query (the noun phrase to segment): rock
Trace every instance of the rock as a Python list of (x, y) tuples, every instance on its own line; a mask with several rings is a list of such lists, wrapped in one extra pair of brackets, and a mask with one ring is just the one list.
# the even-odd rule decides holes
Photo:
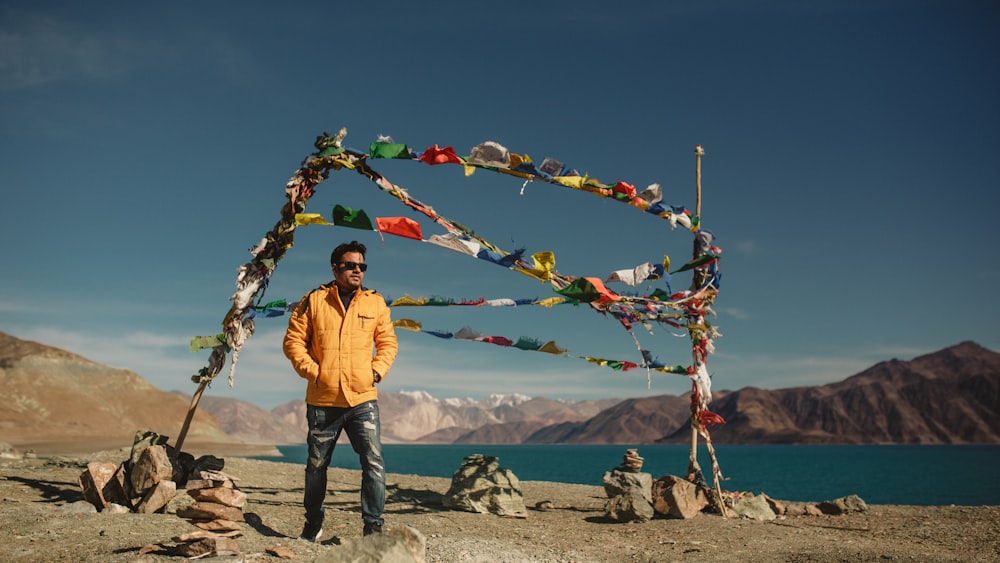
[(161, 445), (153, 445), (143, 449), (137, 461), (133, 464), (129, 471), (129, 481), (134, 493), (141, 495), (161, 481), (174, 481), (174, 467), (168, 455), (165, 447)]
[(426, 559), (426, 540), (422, 533), (410, 526), (380, 534), (374, 534), (358, 539), (343, 540), (340, 546), (335, 549), (325, 551), (314, 560), (318, 563), (352, 563), (361, 561), (375, 563), (424, 563)]
[(240, 522), (245, 520), (242, 511), (236, 508), (214, 503), (204, 502), (194, 502), (191, 505), (178, 509), (176, 513), (178, 517), (196, 520), (227, 520)]
[(741, 517), (755, 520), (766, 521), (774, 520), (776, 516), (766, 499), (761, 495), (744, 498), (734, 504), (732, 511)]
[(220, 519), (215, 520), (198, 520), (192, 521), (192, 524), (203, 530), (215, 532), (242, 531), (241, 523), (233, 521)]
[(178, 535), (171, 538), (171, 541), (187, 543), (206, 538), (227, 537), (233, 537), (241, 535), (242, 531), (233, 531), (225, 533), (215, 533), (202, 530), (198, 530), (196, 531), (190, 532)]
[(195, 499), (188, 494), (177, 494), (171, 498), (163, 509), (163, 513), (170, 514), (176, 514), (178, 510), (184, 507), (189, 506), (195, 502)]
[(850, 495), (845, 497), (841, 497), (837, 499), (823, 501), (815, 506), (824, 514), (831, 514), (833, 515), (846, 514), (850, 512), (864, 512), (868, 510), (868, 504), (857, 495)]
[(135, 466), (144, 451), (149, 447), (155, 445), (165, 445), (170, 438), (158, 435), (157, 433), (150, 431), (137, 431), (135, 435), (133, 444), (131, 450), (128, 465), (130, 468)]
[(640, 472), (643, 466), (644, 458), (638, 455), (638, 450), (633, 448), (634, 449), (627, 449), (621, 466), (620, 467), (623, 471), (632, 472)]
[(608, 499), (605, 505), (605, 513), (606, 517), (613, 521), (622, 523), (629, 522), (643, 522), (648, 521), (653, 518), (654, 514), (653, 505), (645, 497), (641, 492), (636, 489), (632, 489)]
[(203, 455), (190, 463), (185, 474), (188, 478), (198, 478), (202, 472), (212, 473), (221, 471), (225, 465), (224, 459), (216, 457), (212, 455)]
[(864, 500), (856, 495), (851, 495), (844, 497), (819, 503), (817, 507), (823, 514), (834, 515), (840, 515), (852, 512), (864, 512), (868, 510), (868, 507)]
[(813, 504), (806, 504), (804, 507), (805, 515), (814, 516), (819, 516), (824, 513), (819, 509), (817, 505)]
[(620, 467), (604, 473), (603, 483), (606, 494), (610, 498), (634, 490), (638, 490), (648, 502), (652, 503), (652, 478), (651, 474), (647, 473), (624, 471)]
[(136, 507), (136, 512), (147, 514), (155, 513), (161, 511), (176, 494), (176, 484), (172, 481), (164, 480), (157, 483), (145, 493), (142, 500)]
[(11, 444), (4, 442), (0, 442), (0, 459), (6, 459), (19, 460), (25, 457), (15, 448)]
[(220, 504), (237, 508), (241, 508), (246, 504), (247, 495), (238, 489), (223, 487), (215, 487), (206, 489), (188, 490), (188, 494), (198, 501), (214, 502)]
[(296, 559), (295, 553), (289, 548), (284, 546), (277, 546), (273, 547), (265, 548), (265, 552), (270, 555), (283, 559)]
[(545, 501), (540, 501), (535, 504), (535, 509), (542, 511), (547, 511), (552, 510), (556, 507), (553, 502), (548, 500), (543, 500)]
[(116, 503), (108, 504), (102, 512), (113, 514), (122, 514), (131, 513), (131, 509), (125, 506)]
[(59, 511), (64, 514), (89, 514), (97, 512), (97, 508), (91, 503), (85, 500), (82, 500), (71, 503), (65, 504), (59, 507)]
[(454, 509), (480, 513), (491, 513), (503, 516), (526, 516), (526, 511), (518, 477), (508, 469), (499, 468), (499, 458), (473, 454), (464, 459), (462, 467), (454, 473), (450, 487), (443, 499), (444, 506)]
[(619, 466), (613, 470), (605, 473), (603, 477), (604, 488), (609, 499), (605, 504), (605, 515), (614, 522), (647, 521), (655, 515), (652, 503), (652, 476), (648, 473), (628, 471)]
[(652, 489), (653, 505), (655, 512), (669, 517), (687, 519), (695, 517), (711, 503), (704, 488), (689, 481), (673, 475), (666, 475), (653, 482)]
[[(202, 470), (197, 473), (196, 478), (199, 481), (212, 481), (212, 487), (221, 487), (234, 488), (240, 479), (231, 475), (225, 473), (221, 471), (214, 471)], [(205, 487), (196, 487), (189, 484), (187, 488), (191, 489), (198, 488), (207, 488)]]
[(230, 555), (238, 555), (240, 551), (235, 540), (225, 537), (212, 537), (199, 539), (193, 542), (180, 545), (173, 550), (173, 554), (185, 557), (193, 558), (198, 557)]
[(98, 510), (103, 510), (105, 506), (110, 502), (105, 499), (104, 493), (104, 489), (107, 484), (112, 481), (119, 466), (113, 463), (92, 462), (87, 464), (86, 468), (77, 479), (83, 493), (84, 499), (91, 504)]
[(773, 512), (778, 516), (782, 516), (786, 514), (787, 510), (785, 503), (781, 501), (773, 499), (767, 495), (762, 493), (761, 495), (766, 501)]

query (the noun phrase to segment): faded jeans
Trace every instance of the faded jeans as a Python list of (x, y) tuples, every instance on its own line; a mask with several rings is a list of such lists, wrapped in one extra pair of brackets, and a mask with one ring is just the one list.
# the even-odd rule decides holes
[(324, 514), (323, 505), (327, 489), (327, 470), (337, 441), (342, 431), (346, 432), (354, 450), (359, 456), (362, 472), (361, 497), (361, 511), (364, 524), (384, 525), (383, 516), (385, 501), (385, 472), (382, 455), (379, 409), (377, 401), (373, 400), (351, 407), (323, 407), (307, 405), (307, 417), (309, 429), (307, 440), (309, 455), (305, 471), (304, 504), (307, 522), (322, 521)]

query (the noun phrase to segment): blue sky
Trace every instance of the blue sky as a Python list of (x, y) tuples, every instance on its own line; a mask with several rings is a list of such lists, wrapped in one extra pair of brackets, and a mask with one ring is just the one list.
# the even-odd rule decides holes
[[(195, 390), (189, 378), (206, 364), (207, 352), (189, 352), (190, 337), (219, 333), (240, 264), (279, 217), (286, 183), (320, 133), (348, 127), (347, 147), (363, 150), (380, 134), (422, 150), (438, 143), (466, 156), (473, 146), (490, 139), (539, 162), (548, 155), (608, 183), (662, 184), (666, 203), (694, 208), (694, 146), (703, 144), (703, 221), (723, 250), (721, 292), (715, 306), (721, 337), (709, 362), (715, 389), (794, 387), (838, 381), (884, 359), (907, 359), (967, 340), (1000, 350), (1000, 268), (996, 260), (1000, 133), (999, 6), (988, 1), (826, 2), (585, 2), (438, 3), (72, 3), (9, 1), (0, 6), (0, 222), (5, 258), (0, 273), (0, 331), (73, 351), (96, 361), (134, 370), (162, 389)], [(475, 397), (512, 392), (566, 399), (680, 394), (691, 388), (684, 376), (655, 374), (648, 389), (644, 370), (617, 372), (581, 361), (581, 355), (636, 361), (635, 344), (616, 322), (582, 308), (394, 308), (394, 317), (416, 319), (429, 329), (554, 340), (570, 350), (568, 358), (400, 331), (400, 356), (383, 389), (427, 391), (438, 397)], [(558, 186), (520, 181), (482, 171), (467, 179), (459, 167), (376, 160), (371, 165), (417, 198), (505, 249), (552, 250), (562, 274), (600, 276), (669, 255), (676, 265), (691, 257), (691, 233), (621, 204)], [(389, 296), (554, 297), (550, 287), (501, 267), (416, 241), (337, 227), (310, 226), (297, 230), (295, 246), (278, 266), (264, 299), (295, 299), (329, 278), (328, 251), (339, 242), (356, 238), (369, 245), (367, 285)], [(305, 394), (279, 347), (286, 319), (258, 319), (257, 332), (240, 354), (233, 389), (221, 374), (208, 393), (244, 399), (269, 408)], [(326, 214), (338, 203), (377, 216), (417, 216), (353, 172), (339, 172), (319, 186), (308, 211)], [(691, 363), (687, 337), (660, 328), (636, 335), (667, 364)], [(422, 220), (425, 238), (443, 231)], [(673, 289), (686, 288), (689, 278), (676, 274)]]

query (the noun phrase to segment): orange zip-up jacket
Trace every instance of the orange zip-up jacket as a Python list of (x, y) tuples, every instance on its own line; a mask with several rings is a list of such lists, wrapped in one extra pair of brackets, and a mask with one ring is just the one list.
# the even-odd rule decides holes
[(331, 283), (306, 294), (291, 315), (283, 344), (283, 350), (297, 373), (308, 381), (306, 403), (316, 406), (350, 407), (377, 398), (373, 370), (384, 378), (389, 372), (397, 353), (398, 345), (388, 307), (383, 298), (376, 291), (362, 288), (357, 290), (346, 311), (338, 294), (337, 286)]

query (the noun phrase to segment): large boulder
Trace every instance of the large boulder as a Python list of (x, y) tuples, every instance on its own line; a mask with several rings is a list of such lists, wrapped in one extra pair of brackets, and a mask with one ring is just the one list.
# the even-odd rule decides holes
[(453, 475), (451, 485), (442, 502), (447, 508), (478, 513), (491, 513), (502, 516), (525, 516), (527, 512), (524, 503), (519, 480), (511, 470), (499, 467), (499, 458), (480, 454), (475, 454), (465, 457), (462, 465)]
[(656, 513), (673, 518), (689, 519), (695, 517), (710, 504), (710, 498), (705, 488), (680, 477), (671, 475), (666, 475), (653, 482), (652, 487), (653, 506)]
[(857, 495), (850, 495), (848, 496), (822, 502), (816, 505), (823, 514), (832, 515), (840, 515), (853, 512), (864, 512), (868, 510), (866, 502)]
[(636, 489), (624, 492), (608, 499), (605, 504), (605, 516), (610, 520), (621, 523), (636, 522), (645, 522), (651, 520), (655, 514), (652, 504)]
[(741, 499), (735, 503), (732, 509), (735, 514), (743, 518), (764, 521), (774, 520), (776, 515), (764, 495), (758, 495), (756, 496), (749, 496)]

